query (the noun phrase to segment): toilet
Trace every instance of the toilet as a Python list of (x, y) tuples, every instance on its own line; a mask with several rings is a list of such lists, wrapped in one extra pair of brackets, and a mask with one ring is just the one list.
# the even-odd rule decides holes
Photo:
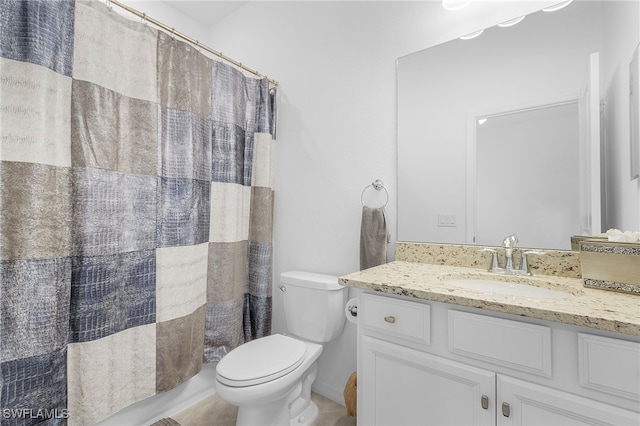
[(260, 338), (246, 343), (229, 352), (216, 366), (216, 391), (222, 399), (239, 407), (236, 425), (240, 426), (297, 425), (311, 425), (318, 417), (318, 409), (311, 399), (311, 386), (316, 377), (318, 359), (323, 349), (323, 344), (333, 340), (341, 334), (345, 322), (344, 308), (347, 300), (348, 288), (339, 285), (337, 276), (299, 271), (281, 273), (279, 288), (283, 295), (285, 317), (289, 334), (276, 334)]

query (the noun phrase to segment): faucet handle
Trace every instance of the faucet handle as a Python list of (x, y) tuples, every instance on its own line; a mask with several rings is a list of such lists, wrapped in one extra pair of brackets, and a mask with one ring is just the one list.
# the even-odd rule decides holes
[(544, 252), (536, 250), (526, 250), (522, 252), (521, 266), (520, 269), (521, 274), (527, 275), (531, 275), (532, 274), (528, 271), (528, 267), (527, 256), (529, 254), (542, 255), (546, 254)]
[(489, 271), (497, 270), (498, 268), (497, 254), (497, 250), (493, 248), (490, 248), (486, 247), (479, 250), (480, 251), (487, 252), (491, 252), (492, 254), (491, 267), (490, 265)]

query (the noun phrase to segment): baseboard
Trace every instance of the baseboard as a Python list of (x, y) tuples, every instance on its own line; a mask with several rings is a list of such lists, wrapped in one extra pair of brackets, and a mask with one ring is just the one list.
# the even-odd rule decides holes
[(343, 406), (345, 405), (344, 398), (344, 389), (336, 387), (326, 383), (315, 381), (312, 385), (312, 391), (321, 395)]

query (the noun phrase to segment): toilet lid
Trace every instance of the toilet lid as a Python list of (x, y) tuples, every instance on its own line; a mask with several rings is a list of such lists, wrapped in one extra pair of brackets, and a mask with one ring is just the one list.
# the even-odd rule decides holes
[(306, 345), (301, 341), (279, 334), (275, 334), (257, 339), (244, 344), (229, 352), (216, 366), (217, 379), (224, 384), (235, 387), (250, 386), (274, 380), (285, 375), (296, 368), (302, 363), (306, 350)]

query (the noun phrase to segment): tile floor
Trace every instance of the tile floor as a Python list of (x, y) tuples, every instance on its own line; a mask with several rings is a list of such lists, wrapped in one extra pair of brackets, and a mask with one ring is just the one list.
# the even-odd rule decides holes
[[(212, 395), (189, 409), (170, 417), (182, 426), (235, 426), (235, 422), (237, 414), (237, 407), (227, 403), (221, 399), (216, 395)], [(316, 393), (312, 393), (312, 399), (318, 407), (320, 414), (313, 426), (356, 426), (356, 418), (347, 416), (345, 407), (335, 402)]]

